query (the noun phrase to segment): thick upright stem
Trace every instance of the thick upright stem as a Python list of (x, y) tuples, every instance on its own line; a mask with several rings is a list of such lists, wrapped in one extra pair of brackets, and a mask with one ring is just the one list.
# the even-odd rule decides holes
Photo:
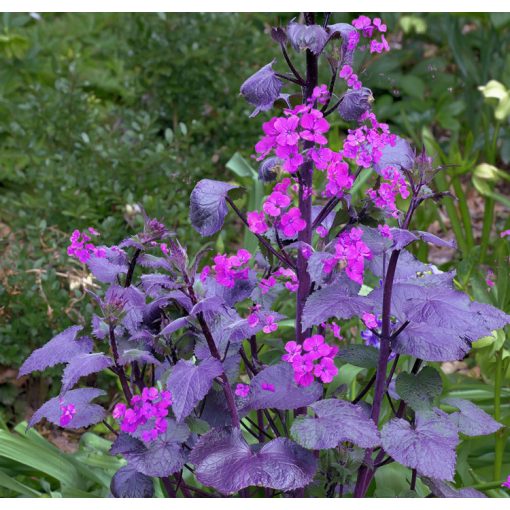
[(129, 403), (132, 397), (132, 393), (128, 383), (124, 368), (119, 362), (119, 357), (115, 334), (115, 328), (113, 324), (109, 324), (109, 333), (110, 345), (115, 365), (115, 372), (118, 376), (126, 399)]
[[(382, 325), (380, 339), (380, 349), (375, 384), (374, 397), (371, 414), (372, 420), (378, 425), (382, 403), (386, 389), (386, 375), (390, 351), (390, 343), (392, 338), (391, 331), (391, 304), (394, 281), (400, 250), (394, 250), (391, 254), (384, 280), (382, 312)], [(363, 497), (367, 489), (371, 479), (371, 473), (366, 465), (370, 459), (373, 451), (367, 450), (365, 458), (365, 464), (360, 468), (354, 492), (354, 497)], [(404, 229), (408, 228), (417, 204), (415, 196), (413, 196), (402, 227)]]
[[(312, 236), (312, 197), (313, 173), (313, 162), (308, 158), (302, 165), (299, 170), (300, 181), (299, 182), (299, 208), (301, 213), (301, 217), (306, 221), (306, 228), (298, 233), (298, 240), (304, 243), (311, 244)], [(296, 302), (296, 340), (301, 344), (308, 333), (302, 331), (302, 316), (306, 300), (310, 294), (311, 284), (310, 276), (307, 271), (307, 261), (302, 252), (302, 250), (298, 250), (297, 265), (298, 288)], [(305, 103), (310, 96), (312, 96), (313, 90), (318, 84), (318, 57), (309, 50), (306, 51), (306, 84), (303, 90), (303, 97)], [(305, 13), (305, 20), (307, 25), (311, 25), (315, 23), (315, 17), (313, 13)], [(313, 142), (307, 142), (303, 145), (305, 151), (313, 147)]]

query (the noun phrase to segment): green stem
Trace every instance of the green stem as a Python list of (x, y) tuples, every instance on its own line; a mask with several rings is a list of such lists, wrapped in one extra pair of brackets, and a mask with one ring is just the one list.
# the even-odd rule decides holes
[(453, 187), (458, 201), (460, 213), (464, 228), (466, 241), (469, 250), (474, 246), (474, 239), (472, 229), (471, 214), (468, 207), (467, 202), (465, 198), (465, 194), (460, 181), (459, 177), (455, 176), (452, 180)]
[(493, 198), (486, 197), (485, 204), (483, 221), (481, 242), (480, 259), (480, 264), (483, 264), (486, 257), (489, 244), (491, 231), (494, 218), (494, 207), (495, 203)]
[[(457, 210), (452, 199), (446, 196), (443, 201), (451, 223), (451, 227), (455, 235), (458, 247), (464, 253), (468, 252), (465, 236), (460, 222), (458, 216)], [(449, 187), (448, 183), (444, 174), (439, 171), (435, 178), (439, 191), (447, 191)]]
[(497, 481), (480, 483), (472, 486), (471, 488), (478, 490), (485, 490), (497, 488), (500, 488), (502, 483), (506, 481), (504, 480), (499, 480)]

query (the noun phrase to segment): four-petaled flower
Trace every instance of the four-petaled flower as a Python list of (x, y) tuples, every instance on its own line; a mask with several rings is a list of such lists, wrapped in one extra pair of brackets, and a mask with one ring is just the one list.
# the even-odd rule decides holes
[(295, 237), (298, 233), (306, 228), (306, 222), (301, 216), (301, 212), (299, 208), (293, 207), (286, 213), (282, 215), (280, 223), (280, 227), (286, 237)]

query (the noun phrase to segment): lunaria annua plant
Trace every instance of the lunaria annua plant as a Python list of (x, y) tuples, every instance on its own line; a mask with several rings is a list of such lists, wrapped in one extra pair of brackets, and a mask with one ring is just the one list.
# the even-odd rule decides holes
[[(440, 373), (427, 363), (462, 359), (477, 340), (510, 323), (510, 317), (491, 306), (474, 302), (454, 287), (454, 275), (415, 259), (405, 247), (421, 242), (452, 246), (429, 232), (411, 230), (415, 210), (441, 200), (443, 194), (433, 191), (432, 178), (441, 171), (423, 151), (417, 154), (407, 141), (395, 135), (371, 112), (372, 94), (361, 82), (354, 63), (371, 54), (383, 54), (390, 50), (383, 21), (361, 16), (349, 24), (328, 24), (328, 14), (318, 24), (314, 13), (304, 13), (304, 22), (272, 30), (288, 70), (280, 73), (277, 61), (268, 63), (242, 84), (241, 93), (254, 108), (253, 116), (278, 106), (277, 115), (262, 124), (263, 134), (254, 149), (268, 193), (260, 210), (241, 211), (241, 188), (231, 183), (201, 180), (191, 194), (190, 216), (193, 227), (204, 237), (220, 231), (230, 208), (259, 240), (259, 251), (216, 254), (206, 266), (203, 251), (191, 259), (178, 241), (158, 220), (146, 218), (144, 231), (113, 246), (97, 246), (97, 231), (73, 232), (69, 254), (80, 259), (106, 288), (92, 296), (97, 309), (87, 329), (73, 325), (36, 351), (23, 364), (20, 375), (65, 363), (61, 393), (34, 412), (30, 427), (43, 419), (65, 428), (78, 429), (105, 421), (116, 436), (110, 452), (128, 461), (113, 477), (111, 491), (114, 497), (151, 497), (156, 483), (162, 483), (169, 496), (365, 496), (378, 468), (393, 461), (408, 468), (409, 488), (441, 497), (484, 496), (472, 489), (453, 487), (459, 435), (492, 434), (502, 426), (471, 402), (443, 397)], [(119, 378), (119, 394), (111, 404), (100, 389), (76, 387), (84, 376), (107, 369)], [(349, 401), (339, 379), (346, 364), (367, 369), (366, 386)], [(339, 151), (328, 148), (329, 117), (341, 116), (350, 126)], [(360, 203), (353, 203), (350, 192), (361, 177), (370, 177), (371, 186)], [(332, 71), (329, 84), (318, 83), (320, 61)], [(293, 63), (289, 49), (304, 57), (304, 66)], [(183, 469), (194, 475), (184, 481)]]

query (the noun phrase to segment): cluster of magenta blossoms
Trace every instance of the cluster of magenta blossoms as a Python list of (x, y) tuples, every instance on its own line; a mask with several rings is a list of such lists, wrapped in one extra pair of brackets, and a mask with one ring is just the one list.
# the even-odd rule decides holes
[(338, 369), (334, 362), (334, 358), (338, 352), (338, 347), (326, 343), (323, 335), (319, 334), (315, 334), (305, 339), (302, 345), (294, 341), (290, 341), (285, 344), (285, 348), (286, 354), (282, 355), (282, 360), (292, 365), (295, 380), (298, 385), (304, 387), (310, 386), (316, 378), (324, 383), (330, 383), (338, 373)]
[(140, 437), (145, 442), (149, 442), (155, 440), (159, 435), (163, 434), (167, 431), (168, 423), (166, 418), (169, 412), (168, 408), (172, 405), (172, 397), (170, 392), (165, 390), (161, 391), (154, 387), (146, 388), (142, 390), (141, 395), (135, 395), (131, 398), (130, 407), (123, 403), (119, 403), (114, 407), (112, 415), (119, 422), (121, 431), (132, 434), (136, 433), (140, 429)]
[(75, 229), (70, 237), (71, 244), (68, 246), (67, 251), (68, 255), (77, 258), (80, 262), (85, 263), (93, 256), (100, 258), (105, 257), (106, 253), (104, 249), (97, 247), (91, 242), (92, 238), (89, 236), (99, 236), (99, 233), (93, 227), (89, 227), (88, 232), (81, 232)]
[(251, 254), (246, 249), (239, 249), (236, 255), (229, 256), (222, 254), (217, 254), (214, 258), (214, 265), (211, 267), (206, 265), (202, 270), (201, 279), (204, 283), (211, 272), (211, 270), (214, 275), (216, 282), (221, 285), (228, 288), (233, 288), (237, 280), (244, 280), (248, 279), (249, 269), (247, 265), (251, 258)]

